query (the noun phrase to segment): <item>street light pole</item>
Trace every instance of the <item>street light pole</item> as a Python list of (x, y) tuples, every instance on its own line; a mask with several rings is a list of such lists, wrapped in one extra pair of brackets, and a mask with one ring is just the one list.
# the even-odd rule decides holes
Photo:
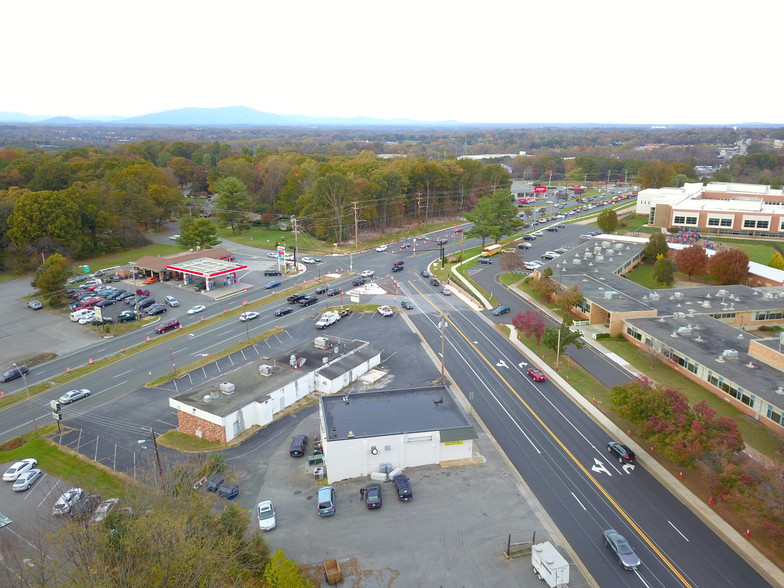
[[(26, 381), (26, 377), (24, 372), (21, 372), (21, 374), (24, 384), (26, 392), (27, 403), (28, 403), (31, 414), (32, 422), (33, 422), (36, 435), (38, 435), (37, 423), (35, 417), (33, 408), (30, 397), (29, 389), (28, 385)], [(14, 363), (14, 368), (19, 369), (16, 363)]]

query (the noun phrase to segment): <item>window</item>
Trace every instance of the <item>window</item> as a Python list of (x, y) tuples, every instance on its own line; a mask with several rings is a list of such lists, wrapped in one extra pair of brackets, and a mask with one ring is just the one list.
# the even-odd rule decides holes
[(754, 320), (778, 320), (784, 318), (784, 311), (779, 310), (777, 311), (759, 311), (754, 314)]
[(756, 226), (756, 221), (746, 219), (748, 220), (744, 220), (743, 228), (755, 228)]
[(768, 404), (767, 411), (767, 417), (777, 423), (784, 425), (784, 420), (782, 420), (782, 416), (781, 411), (772, 405)]
[(685, 216), (675, 216), (674, 219), (674, 224), (679, 225), (685, 224)]
[(709, 218), (707, 223), (709, 227), (710, 226), (720, 226), (720, 220), (722, 219), (714, 218)]
[(697, 225), (697, 216), (679, 216), (674, 216), (674, 225)]
[(733, 219), (722, 218), (720, 224), (723, 227), (731, 227), (733, 223)]
[(769, 229), (769, 220), (761, 220), (745, 218), (743, 222), (743, 227), (748, 228)]

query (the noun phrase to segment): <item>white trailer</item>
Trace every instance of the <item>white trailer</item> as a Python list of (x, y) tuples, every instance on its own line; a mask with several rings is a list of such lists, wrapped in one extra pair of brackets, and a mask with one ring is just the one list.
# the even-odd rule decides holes
[(569, 564), (550, 542), (544, 542), (539, 544), (533, 544), (531, 552), (531, 560), (534, 572), (540, 580), (544, 580), (549, 588), (562, 588), (567, 586), (569, 581)]

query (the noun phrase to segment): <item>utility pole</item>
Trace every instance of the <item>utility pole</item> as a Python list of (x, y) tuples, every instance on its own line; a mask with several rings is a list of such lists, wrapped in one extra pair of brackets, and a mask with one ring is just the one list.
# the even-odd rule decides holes
[(442, 386), (445, 382), (445, 337), (446, 319), (446, 315), (442, 313), (441, 316), (441, 321), (440, 325), (441, 329), (441, 378), (440, 380)]
[(358, 201), (353, 203), (354, 215), (354, 221), (355, 243), (355, 248), (359, 246), (358, 230), (359, 210), (359, 205)]
[(297, 222), (298, 222), (296, 217), (291, 217), (294, 236), (294, 262), (296, 267), (297, 254), (298, 250), (298, 229)]
[(157, 440), (154, 431), (151, 427), (150, 431), (154, 445), (155, 452), (158, 469), (159, 477), (162, 482), (163, 476), (163, 471), (160, 459), (159, 450), (158, 451)]
[(421, 197), (421, 193), (417, 193), (416, 198), (416, 209), (417, 227), (420, 227), (421, 223), (420, 215)]

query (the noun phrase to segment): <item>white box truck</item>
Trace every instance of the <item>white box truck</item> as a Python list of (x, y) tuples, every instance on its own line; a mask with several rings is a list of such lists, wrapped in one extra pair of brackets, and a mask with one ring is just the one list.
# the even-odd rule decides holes
[(532, 545), (531, 560), (534, 572), (540, 580), (544, 580), (549, 588), (562, 588), (567, 586), (569, 581), (569, 564), (550, 542), (546, 542)]

